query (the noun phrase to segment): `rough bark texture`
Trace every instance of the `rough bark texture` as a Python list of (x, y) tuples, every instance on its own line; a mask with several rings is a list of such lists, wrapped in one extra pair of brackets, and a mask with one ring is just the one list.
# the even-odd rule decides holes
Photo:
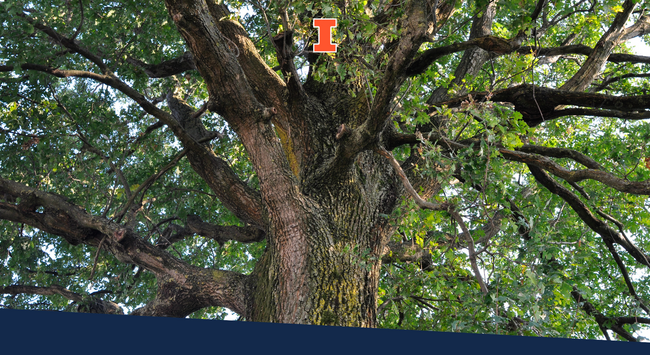
[[(416, 148), (401, 166), (388, 151), (403, 144), (419, 144), (421, 136), (396, 132), (391, 122), (396, 96), (407, 79), (420, 74), (440, 57), (465, 50), (451, 85), (460, 85), (465, 78), (477, 75), (491, 57), (534, 50), (538, 57), (574, 53), (589, 56), (578, 72), (559, 90), (523, 84), (491, 92), (451, 98), (446, 87), (435, 88), (427, 101), (432, 114), (436, 105), (461, 106), (463, 102), (488, 100), (511, 103), (531, 128), (551, 119), (574, 114), (641, 119), (650, 118), (650, 95), (620, 97), (582, 92), (594, 81), (606, 62), (649, 63), (649, 57), (610, 53), (620, 42), (649, 31), (648, 17), (643, 15), (633, 27), (623, 28), (636, 4), (628, 0), (594, 49), (577, 44), (553, 48), (521, 47), (523, 31), (510, 40), (490, 35), (498, 4), (493, 0), (474, 16), (468, 40), (419, 52), (421, 44), (429, 40), (454, 11), (456, 1), (409, 1), (399, 8), (405, 12), (396, 21), (401, 32), (398, 38), (376, 47), (388, 57), (377, 76), (374, 95), (368, 93), (365, 83), (321, 83), (309, 76), (304, 83), (299, 80), (288, 43), (293, 39), (290, 28), (272, 39), (284, 79), (264, 62), (242, 26), (228, 17), (230, 11), (218, 0), (166, 0), (166, 6), (189, 51), (181, 57), (152, 65), (130, 57), (127, 61), (152, 77), (164, 77), (196, 69), (206, 83), (210, 101), (197, 111), (174, 89), (165, 97), (170, 113), (159, 108), (112, 73), (105, 61), (75, 41), (32, 19), (26, 21), (60, 45), (93, 63), (102, 73), (60, 69), (41, 64), (21, 63), (22, 70), (33, 70), (63, 78), (72, 77), (93, 79), (123, 93), (160, 121), (155, 126), (167, 125), (185, 149), (172, 163), (186, 155), (192, 168), (207, 184), (219, 201), (245, 225), (240, 227), (212, 225), (193, 215), (186, 218), (185, 226), (170, 224), (154, 246), (135, 231), (131, 223), (121, 223), (121, 218), (141, 207), (125, 178), (122, 183), (130, 200), (114, 220), (96, 217), (62, 197), (0, 177), (0, 219), (31, 225), (75, 245), (82, 244), (108, 250), (121, 262), (137, 265), (156, 275), (158, 293), (150, 303), (132, 312), (136, 315), (184, 317), (207, 306), (224, 306), (252, 321), (371, 327), (377, 326), (376, 311), (381, 262), (418, 262), (425, 271), (433, 266), (429, 252), (410, 241), (399, 243), (389, 241), (394, 229), (387, 218), (408, 191), (420, 207), (448, 211), (463, 231), (459, 236), (467, 244), (474, 273), (484, 293), (488, 290), (478, 271), (474, 243), (487, 243), (499, 232), (504, 215), (497, 211), (480, 230), (484, 236), (475, 241), (459, 214), (447, 203), (434, 204), (423, 200), (440, 191), (441, 184), (433, 177), (417, 177), (413, 170), (423, 159)], [(632, 182), (603, 170), (595, 160), (574, 150), (526, 145), (513, 151), (497, 146), (502, 158), (527, 164), (534, 177), (548, 190), (564, 199), (585, 223), (609, 244), (620, 244), (642, 265), (650, 265), (647, 255), (620, 233), (601, 221), (577, 195), (555, 181), (548, 172), (571, 183), (591, 179), (629, 194), (650, 194), (650, 182)], [(189, 265), (164, 250), (193, 233), (224, 243), (233, 240), (244, 243), (266, 241), (266, 249), (250, 275)], [(218, 113), (236, 133), (247, 152), (260, 184), (258, 191), (241, 180), (227, 162), (213, 151), (209, 141), (220, 134), (207, 131), (200, 116), (207, 110)], [(86, 298), (56, 285), (46, 288), (14, 285), (0, 288), (1, 293), (57, 294), (80, 303)], [(478, 139), (457, 142), (433, 132), (428, 136), (449, 151), (480, 146)], [(85, 308), (119, 314), (115, 305), (91, 299)], [(570, 158), (588, 169), (569, 170), (550, 158)], [(395, 5), (386, 4), (373, 20), (381, 24)], [(531, 17), (536, 20), (547, 3), (539, 0)], [(440, 120), (420, 129), (430, 132), (447, 124)], [(516, 219), (525, 220), (512, 200), (508, 201)], [(528, 240), (530, 230), (520, 226), (519, 233)], [(13, 71), (14, 65), (2, 65), (0, 72)], [(93, 152), (108, 161), (99, 149)]]
[[(381, 258), (388, 236), (387, 219), (381, 217), (392, 210), (401, 192), (393, 170), (385, 160), (370, 151), (360, 152), (384, 127), (389, 104), (404, 78), (403, 72), (423, 40), (426, 28), (423, 23), (425, 3), (414, 2), (409, 11), (415, 15), (404, 20), (409, 32), (396, 50), (381, 93), (377, 94), (370, 115), (368, 99), (362, 94), (353, 99), (346, 86), (308, 82), (303, 87), (290, 81), (286, 84), (262, 62), (239, 25), (223, 18), (227, 11), (222, 5), (201, 2), (167, 1), (167, 7), (193, 54), (197, 68), (207, 83), (211, 98), (209, 108), (223, 116), (236, 131), (248, 152), (259, 178), (263, 217), (254, 219), (267, 235), (267, 249), (251, 276), (252, 293), (242, 314), (249, 320), (368, 327), (376, 326), (375, 310)], [(172, 94), (168, 99), (174, 117), (195, 141), (207, 134), (189, 107)], [(208, 167), (191, 152), (187, 155), (195, 170), (206, 177), (214, 170), (225, 171), (223, 166)], [(342, 127), (348, 127), (352, 132), (346, 140), (336, 133)], [(234, 195), (255, 196), (244, 188)], [(223, 188), (211, 186), (215, 192)]]

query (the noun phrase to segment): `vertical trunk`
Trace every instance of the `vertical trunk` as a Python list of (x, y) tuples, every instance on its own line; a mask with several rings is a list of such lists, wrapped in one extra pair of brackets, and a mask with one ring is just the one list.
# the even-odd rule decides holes
[[(298, 152), (302, 157), (300, 193), (286, 198), (296, 198), (294, 205), (301, 207), (294, 214), (299, 215), (305, 227), (303, 235), (288, 242), (274, 234), (274, 221), (286, 221), (292, 218), (273, 208), (268, 210), (271, 229), (267, 251), (256, 267), (254, 274), (256, 281), (249, 318), (254, 321), (267, 321), (362, 327), (376, 327), (376, 307), (381, 255), (388, 240), (389, 228), (386, 216), (392, 212), (401, 188), (392, 169), (383, 158), (368, 151), (360, 154), (351, 168), (343, 170), (342, 176), (328, 176), (322, 180), (309, 178), (336, 149), (335, 131), (343, 123), (353, 128), (360, 122), (359, 117), (367, 113), (367, 100), (362, 96), (352, 97), (345, 94), (347, 90), (334, 90), (306, 84), (309, 98), (301, 104), (291, 103), (294, 113), (303, 115), (308, 131), (303, 133), (302, 140), (310, 143), (312, 153)], [(304, 282), (302, 290), (283, 290), (279, 285), (297, 271)], [(282, 262), (284, 256), (302, 260), (300, 271), (283, 269)], [(281, 318), (281, 310), (287, 307), (296, 307), (300, 310), (294, 319)], [(338, 92), (336, 99), (325, 99), (324, 91)]]
[[(187, 0), (166, 0), (167, 7), (194, 56), (197, 68), (206, 83), (210, 97), (209, 109), (225, 118), (245, 147), (259, 179), (262, 215), (260, 223), (267, 236), (267, 251), (257, 263), (251, 279), (253, 292), (246, 307), (246, 318), (253, 321), (368, 327), (376, 326), (375, 313), (381, 254), (387, 241), (388, 230), (385, 215), (390, 214), (395, 205), (400, 187), (390, 166), (383, 158), (366, 151), (326, 172), (319, 168), (332, 162), (342, 147), (335, 137), (339, 127), (345, 126), (354, 129), (366, 120), (371, 105), (357, 86), (357, 95), (348, 95), (351, 88), (345, 85), (310, 83), (285, 85), (259, 58), (243, 33), (223, 15), (225, 11), (218, 3)], [(231, 32), (234, 40), (224, 38)]]
[[(380, 215), (390, 212), (395, 205), (398, 186), (393, 178), (392, 173), (382, 160), (368, 152), (360, 157), (348, 177), (335, 186), (327, 186), (308, 197), (303, 198), (303, 217), (307, 226), (307, 232), (303, 237), (305, 245), (285, 244), (277, 236), (270, 237), (267, 251), (256, 267), (254, 274), (256, 282), (249, 317), (253, 321), (285, 322), (360, 327), (374, 327), (376, 323), (376, 307), (381, 255), (388, 238), (388, 220)], [(291, 292), (280, 287), (284, 279), (298, 277), (305, 281), (303, 290)], [(283, 269), (281, 259), (286, 256), (304, 260), (300, 271)], [(281, 310), (294, 306), (299, 310), (293, 319), (282, 318)], [(287, 220), (286, 216), (278, 216), (281, 220)]]

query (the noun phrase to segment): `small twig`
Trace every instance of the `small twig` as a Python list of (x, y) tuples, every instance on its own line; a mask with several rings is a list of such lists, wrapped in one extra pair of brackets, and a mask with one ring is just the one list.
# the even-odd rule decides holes
[(370, 97), (370, 100), (366, 100), (368, 104), (368, 109), (369, 109), (368, 113), (369, 112), (373, 109), (371, 107), (374, 102), (374, 98), (373, 96), (371, 87), (366, 75), (364, 71), (363, 73), (364, 79), (366, 83), (368, 88), (368, 92)]
[(474, 241), (467, 227), (459, 213), (451, 206), (447, 211), (452, 217), (460, 226), (464, 236), (467, 241), (468, 245), (469, 257), (472, 268), (478, 283), (480, 287), (483, 294), (487, 294), (488, 290), (486, 285), (480, 273), (480, 271), (476, 262), (476, 254), (474, 246)]
[[(152, 175), (136, 189), (133, 193), (129, 198), (124, 206), (121, 211), (112, 218), (120, 221), (125, 214), (133, 203), (136, 197), (142, 192), (142, 197), (144, 197), (144, 192), (161, 176), (174, 166), (184, 157), (187, 152), (187, 149), (184, 149), (178, 154), (164, 167), (158, 172)], [(198, 143), (199, 143), (203, 140), (199, 140)]]
[(253, 3), (262, 13), (266, 26), (269, 43), (274, 46), (273, 39), (273, 35), (271, 34), (271, 30), (270, 23), (267, 16), (265, 9), (262, 6), (259, 1), (255, 0)]
[(83, 5), (81, 0), (79, 0), (80, 14), (80, 23), (77, 29), (71, 38), (71, 39), (73, 42), (80, 33), (82, 29), (84, 21), (84, 14)]
[(410, 183), (407, 177), (402, 169), (400, 165), (390, 152), (382, 148), (376, 148), (373, 150), (386, 158), (393, 167), (401, 180), (406, 190), (411, 196), (415, 201), (416, 205), (421, 208), (426, 209), (438, 211), (443, 211), (448, 209), (449, 205), (448, 203), (436, 203), (436, 204), (426, 201), (420, 197)]
[(89, 280), (92, 280), (93, 277), (96, 269), (97, 264), (100, 251), (106, 238), (106, 236), (104, 236), (100, 242), (97, 249), (94, 259), (93, 265), (90, 276), (89, 275)]
[(468, 244), (469, 256), (473, 271), (483, 293), (487, 295), (488, 289), (481, 275), (476, 262), (476, 255), (473, 239), (467, 227), (453, 205), (449, 203), (436, 203), (436, 204), (426, 201), (419, 196), (410, 183), (399, 163), (394, 158), (390, 152), (382, 148), (375, 148), (374, 151), (387, 158), (390, 163), (393, 167), (400, 178), (406, 190), (415, 201), (418, 206), (423, 209), (428, 209), (438, 211), (447, 211), (461, 227), (463, 234), (467, 240)]

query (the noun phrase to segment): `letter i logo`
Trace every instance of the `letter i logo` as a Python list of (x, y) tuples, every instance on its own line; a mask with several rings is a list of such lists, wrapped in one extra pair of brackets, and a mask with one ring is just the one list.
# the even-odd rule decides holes
[(329, 18), (321, 18), (319, 19), (313, 19), (313, 26), (318, 28), (318, 43), (314, 44), (313, 48), (313, 52), (320, 53), (333, 52), (337, 52), (337, 44), (332, 43), (332, 28), (337, 26), (337, 19)]

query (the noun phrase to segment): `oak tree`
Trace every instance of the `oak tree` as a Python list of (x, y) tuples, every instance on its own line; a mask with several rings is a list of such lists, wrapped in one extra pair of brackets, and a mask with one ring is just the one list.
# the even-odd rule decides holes
[[(248, 1), (198, 0), (135, 1), (10, 1), (0, 2), (0, 299), (2, 307), (158, 316), (222, 319), (233, 313), (248, 321), (569, 337), (639, 340), (641, 329), (650, 322), (649, 256), (650, 132), (650, 56), (641, 52), (650, 39), (649, 2), (626, 0), (434, 0)], [(313, 46), (318, 40), (313, 18), (336, 18), (337, 53), (314, 53)]]

